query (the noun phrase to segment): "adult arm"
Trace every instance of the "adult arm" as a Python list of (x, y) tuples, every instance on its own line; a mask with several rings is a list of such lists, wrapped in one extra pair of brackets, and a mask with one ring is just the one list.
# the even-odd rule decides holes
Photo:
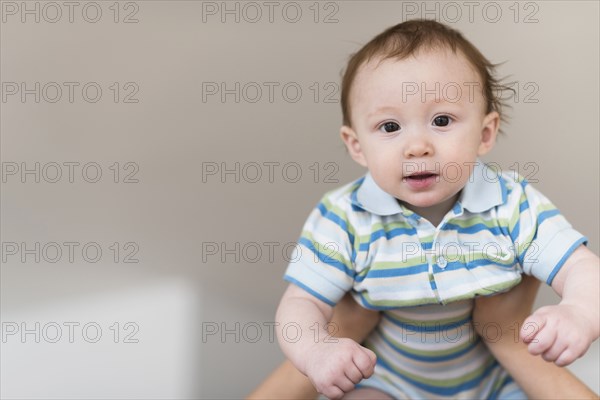
[[(493, 296), (476, 298), (473, 316), (476, 329), (491, 352), (517, 383), (531, 399), (598, 399), (598, 396), (568, 370), (560, 367), (528, 352), (527, 345), (519, 339), (518, 328), (522, 326), (524, 330), (531, 332), (531, 328), (523, 323), (530, 313), (540, 284), (534, 277), (523, 275), (523, 281), (509, 292)], [(484, 327), (488, 324), (492, 324), (496, 327), (501, 326), (501, 334), (487, 337), (481, 333), (486, 333)]]

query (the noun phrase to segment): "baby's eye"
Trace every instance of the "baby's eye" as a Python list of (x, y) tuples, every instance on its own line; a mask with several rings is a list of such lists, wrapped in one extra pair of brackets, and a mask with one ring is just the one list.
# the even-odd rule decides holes
[(445, 115), (441, 115), (434, 118), (434, 125), (441, 127), (443, 127), (447, 126), (450, 122), (450, 117)]
[(394, 122), (386, 122), (379, 127), (379, 129), (385, 131), (383, 132), (389, 133), (394, 132), (400, 130), (400, 126), (398, 123)]

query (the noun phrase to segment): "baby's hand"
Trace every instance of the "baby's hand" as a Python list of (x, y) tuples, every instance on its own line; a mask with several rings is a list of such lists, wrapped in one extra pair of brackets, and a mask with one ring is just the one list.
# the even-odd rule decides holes
[(554, 361), (557, 366), (565, 366), (570, 364), (585, 353), (591, 344), (598, 337), (594, 333), (593, 322), (586, 318), (586, 312), (579, 305), (559, 303), (561, 304), (542, 307), (535, 311), (525, 322), (520, 332), (521, 337), (525, 343), (529, 343), (528, 348), (529, 352), (534, 355), (541, 354), (543, 359), (547, 361)]
[(377, 356), (370, 350), (347, 338), (337, 338), (335, 343), (316, 343), (308, 353), (305, 372), (318, 392), (331, 399), (339, 399), (346, 393), (352, 390), (357, 383), (373, 374)]

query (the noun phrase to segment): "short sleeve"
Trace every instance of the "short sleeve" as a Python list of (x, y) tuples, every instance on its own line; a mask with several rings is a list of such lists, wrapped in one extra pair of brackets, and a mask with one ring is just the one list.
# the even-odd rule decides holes
[(353, 251), (354, 235), (345, 212), (339, 207), (332, 203), (326, 194), (312, 211), (304, 225), (301, 235), (290, 258), (289, 264), (284, 275), (285, 280), (298, 286), (333, 307), (353, 286), (355, 271), (353, 265)]
[(540, 192), (532, 186), (524, 179), (519, 177), (514, 189), (519, 198), (515, 205), (515, 209), (509, 225), (510, 231), (517, 257), (525, 273), (533, 276), (550, 285), (555, 276), (573, 251), (582, 244), (587, 244), (587, 238), (574, 229), (554, 205)]

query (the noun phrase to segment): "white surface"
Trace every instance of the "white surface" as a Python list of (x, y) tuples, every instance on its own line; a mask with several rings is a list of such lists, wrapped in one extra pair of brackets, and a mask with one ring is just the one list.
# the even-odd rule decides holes
[[(9, 399), (41, 399), (132, 398), (159, 399), (192, 397), (196, 361), (188, 349), (196, 342), (190, 322), (199, 317), (197, 300), (189, 286), (180, 281), (172, 279), (141, 287), (132, 286), (124, 291), (97, 293), (84, 297), (22, 309), (17, 313), (6, 310), (2, 313), (3, 330), (7, 329), (7, 322), (27, 323), (27, 329), (33, 329), (36, 321), (40, 323), (40, 342), (36, 343), (34, 334), (27, 334), (24, 343), (20, 335), (7, 335), (1, 346), (1, 397)], [(87, 342), (82, 333), (82, 326), (93, 321), (101, 327), (102, 335), (96, 343)], [(126, 322), (134, 322), (140, 330), (128, 339), (138, 339), (139, 343), (125, 343), (125, 335), (133, 332), (133, 328), (123, 329)], [(53, 321), (62, 327), (62, 337), (55, 343), (50, 342), (56, 335), (56, 330), (47, 325)], [(73, 343), (69, 343), (69, 332), (65, 322), (78, 322), (73, 331)], [(116, 322), (120, 323), (118, 343), (114, 342), (114, 331), (109, 328)], [(89, 328), (87, 338), (93, 340), (96, 330)]]

